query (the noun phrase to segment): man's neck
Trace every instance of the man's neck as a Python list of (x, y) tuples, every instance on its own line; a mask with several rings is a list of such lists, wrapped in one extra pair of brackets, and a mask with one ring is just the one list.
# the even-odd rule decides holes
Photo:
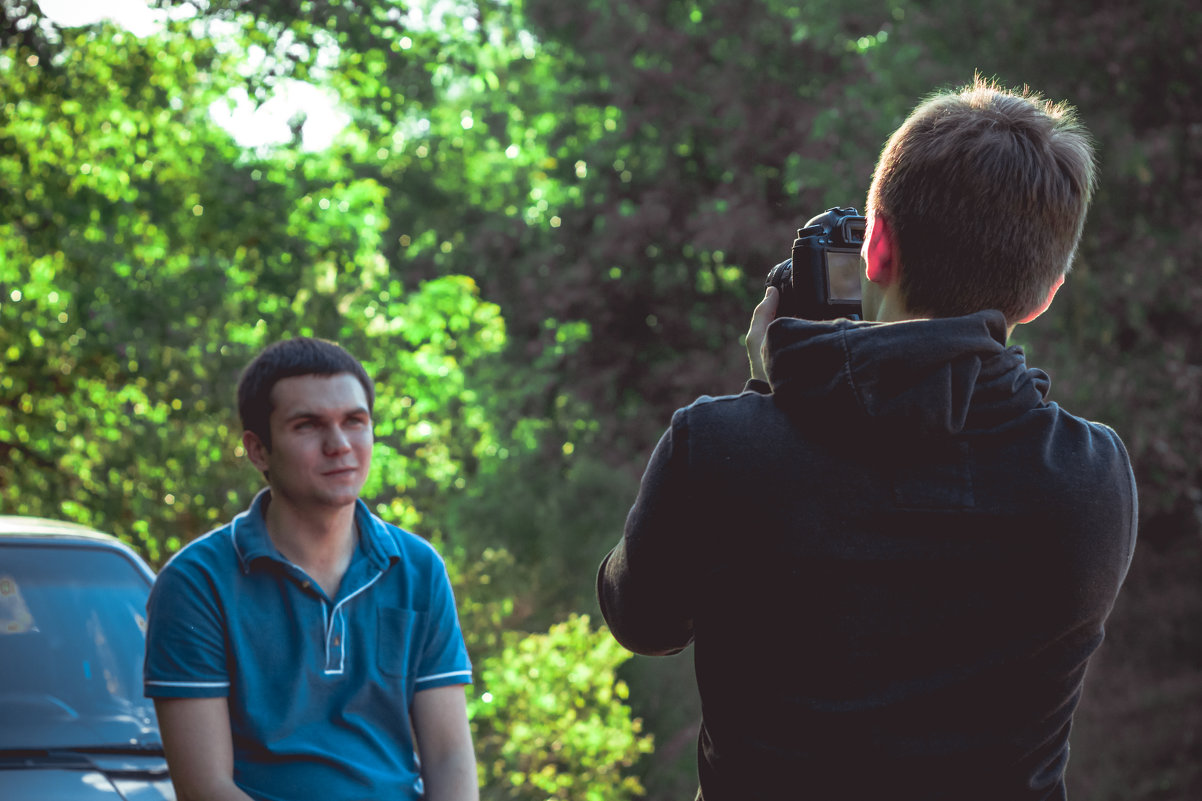
[(270, 495), (265, 514), (265, 522), (270, 539), (283, 556), (302, 569), (318, 583), (330, 598), (334, 598), (357, 545), (357, 533), (354, 518), (355, 504), (341, 507), (296, 508), (283, 499)]

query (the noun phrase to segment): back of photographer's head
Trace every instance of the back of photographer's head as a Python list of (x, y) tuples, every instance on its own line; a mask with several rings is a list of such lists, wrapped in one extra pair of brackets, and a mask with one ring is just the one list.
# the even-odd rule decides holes
[(901, 267), (900, 290), (908, 310), (918, 316), (948, 317), (989, 309), (1001, 310), (1011, 325), (1040, 310), (1074, 258), (1095, 183), (1096, 168), (1090, 137), (1070, 106), (1050, 102), (1027, 90), (1014, 93), (980, 77), (959, 91), (937, 94), (918, 106), (887, 143), (879, 159), (868, 198), (868, 212), (886, 220)]

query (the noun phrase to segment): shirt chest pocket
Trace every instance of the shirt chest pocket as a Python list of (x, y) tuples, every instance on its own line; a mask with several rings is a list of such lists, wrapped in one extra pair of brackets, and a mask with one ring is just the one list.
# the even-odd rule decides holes
[(379, 607), (378, 612), (377, 661), (379, 669), (386, 675), (403, 678), (418, 668), (429, 613), (395, 607)]

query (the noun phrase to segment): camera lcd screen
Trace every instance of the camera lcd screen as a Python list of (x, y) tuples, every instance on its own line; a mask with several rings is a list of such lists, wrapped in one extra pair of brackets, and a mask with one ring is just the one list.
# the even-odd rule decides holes
[(859, 250), (843, 252), (828, 249), (825, 254), (826, 258), (829, 301), (859, 301), (861, 297), (861, 286), (860, 277), (862, 269)]

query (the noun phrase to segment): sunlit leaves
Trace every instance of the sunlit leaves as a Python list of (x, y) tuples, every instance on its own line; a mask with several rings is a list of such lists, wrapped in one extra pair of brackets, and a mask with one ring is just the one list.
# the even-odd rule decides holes
[(628, 692), (614, 670), (631, 656), (605, 630), (593, 631), (587, 616), (575, 616), (552, 626), (546, 634), (508, 637), (500, 653), (484, 662), (468, 703), (478, 750), (483, 799), (593, 799), (627, 799), (642, 793), (641, 785), (635, 777), (624, 774), (638, 754), (651, 751), (651, 738), (642, 732), (640, 721), (631, 719), (627, 707), (617, 702)]
[(496, 306), (480, 301), (471, 280), (453, 277), (426, 282), (414, 293), (394, 298), (391, 292), (354, 302), (349, 311), (351, 318), (369, 321), (356, 332), (344, 330), (343, 343), (365, 355), (365, 361), (377, 380), (376, 418), (378, 443), (373, 474), (364, 495), (383, 498), (392, 492), (412, 495), (426, 483), (419, 496), (431, 497), (463, 486), (464, 469), (496, 440), (492, 422), (484, 415), (477, 389), (471, 383), (468, 371), (475, 361), (498, 353), (505, 343), (504, 325)]

